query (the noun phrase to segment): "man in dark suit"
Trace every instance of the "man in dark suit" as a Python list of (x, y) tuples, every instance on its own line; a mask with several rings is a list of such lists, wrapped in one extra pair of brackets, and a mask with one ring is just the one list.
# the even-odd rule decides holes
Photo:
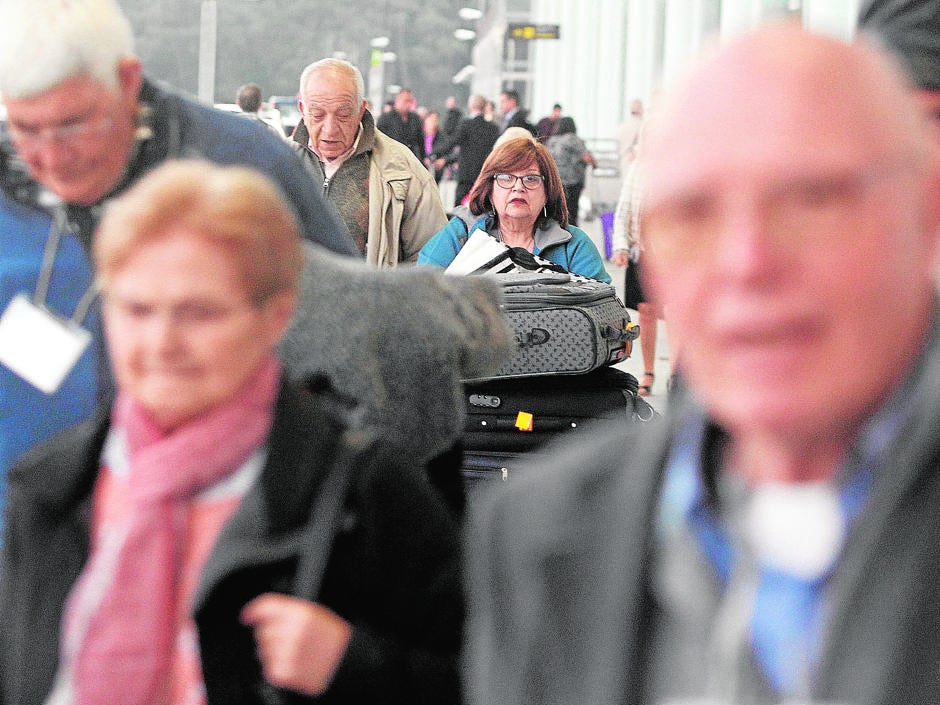
[(420, 116), (412, 110), (416, 102), (412, 93), (408, 88), (402, 88), (396, 96), (393, 109), (381, 115), (376, 124), (377, 129), (392, 138), (408, 147), (419, 161), (423, 161), (425, 155), (424, 150), (424, 144), (423, 125)]
[(456, 130), (463, 118), (463, 112), (458, 106), (457, 98), (453, 96), (449, 96), (446, 101), (446, 109), (442, 126), (443, 133), (449, 136), (454, 134)]
[(500, 110), (503, 116), (501, 128), (501, 133), (510, 127), (518, 126), (522, 127), (535, 134), (535, 128), (528, 120), (528, 111), (519, 106), (519, 96), (517, 91), (513, 90), (506, 90), (501, 93), (500, 98)]
[(470, 592), (466, 685), (469, 703), (605, 704), (838, 702), (859, 705), (940, 703), (940, 612), (937, 608), (940, 549), (940, 318), (935, 282), (940, 220), (940, 170), (935, 133), (897, 67), (868, 43), (848, 44), (786, 24), (764, 25), (709, 54), (662, 101), (643, 138), (645, 275), (651, 298), (664, 306), (681, 348), (684, 391), (659, 424), (647, 424), (638, 432), (619, 427), (570, 448), (551, 448), (472, 517), (468, 540)]
[(468, 194), (481, 170), (484, 163), (499, 135), (499, 130), (497, 126), (485, 120), (482, 113), (487, 100), (481, 95), (472, 95), (467, 103), (471, 115), (457, 126), (456, 130), (433, 156), (435, 168), (440, 169), (446, 164), (456, 162), (458, 166), (457, 183), (454, 206), (460, 205), (464, 197)]

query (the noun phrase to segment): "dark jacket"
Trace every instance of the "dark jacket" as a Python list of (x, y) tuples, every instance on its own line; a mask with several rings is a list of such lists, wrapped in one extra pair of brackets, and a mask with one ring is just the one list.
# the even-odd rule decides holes
[[(361, 457), (347, 501), (347, 516), (332, 548), (318, 600), (354, 624), (352, 641), (327, 693), (317, 703), (448, 703), (457, 701), (456, 656), (461, 639), (462, 607), (459, 570), (460, 557), (455, 524), (420, 472), (376, 445)], [(310, 508), (333, 461), (345, 426), (331, 396), (282, 388), (277, 402), (266, 462), (261, 475), (223, 530), (203, 570), (194, 605), (209, 705), (262, 704), (258, 689), (261, 679), (252, 632), (238, 621), (240, 608), (256, 595), (269, 591), (290, 592)], [(29, 454), (12, 471), (0, 587), (0, 702), (9, 705), (40, 705), (50, 690), (57, 666), (63, 604), (87, 559), (92, 493), (107, 428), (107, 412), (95, 420), (69, 431)]]
[[(467, 653), (470, 701), (477, 705), (496, 703), (555, 705), (638, 705), (651, 702), (643, 693), (648, 659), (657, 658), (649, 642), (653, 609), (649, 588), (656, 538), (654, 529), (666, 456), (684, 413), (675, 407), (662, 420), (631, 429), (622, 427), (568, 448), (551, 448), (526, 478), (521, 470), (474, 521), (468, 539), (471, 604)], [(933, 705), (940, 701), (940, 609), (937, 596), (940, 579), (940, 422), (940, 353), (935, 325), (933, 345), (924, 363), (909, 419), (896, 435), (829, 584), (830, 619), (822, 637), (818, 671), (808, 700), (873, 705)]]
[(511, 127), (523, 127), (535, 136), (536, 128), (532, 123), (528, 121), (528, 110), (520, 107), (512, 115), (503, 128), (502, 132)]
[(443, 121), (442, 128), (443, 132), (447, 135), (453, 134), (456, 130), (463, 118), (463, 111), (458, 108), (452, 108), (447, 110)]
[(421, 118), (414, 112), (408, 113), (407, 119), (403, 119), (397, 111), (393, 110), (381, 114), (376, 122), (377, 129), (393, 139), (403, 144), (410, 149), (418, 160), (422, 162), (424, 155), (424, 148), (423, 127)]
[(456, 162), (458, 166), (457, 181), (462, 184), (472, 185), (482, 169), (482, 165), (492, 149), (499, 135), (499, 128), (494, 124), (485, 120), (482, 115), (477, 115), (463, 121), (459, 124), (455, 133), (438, 146), (432, 158), (443, 158), (450, 163)]

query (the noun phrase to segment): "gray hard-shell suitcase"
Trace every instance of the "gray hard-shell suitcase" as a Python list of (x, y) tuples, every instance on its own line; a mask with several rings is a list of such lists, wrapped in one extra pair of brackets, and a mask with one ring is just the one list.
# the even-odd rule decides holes
[(629, 313), (620, 301), (612, 285), (566, 273), (542, 272), (484, 274), (494, 279), (502, 286), (504, 315), (515, 339), (516, 351), (492, 377), (524, 377), (551, 374), (580, 375), (627, 359), (632, 349), (632, 342), (639, 336), (639, 328), (631, 321)]

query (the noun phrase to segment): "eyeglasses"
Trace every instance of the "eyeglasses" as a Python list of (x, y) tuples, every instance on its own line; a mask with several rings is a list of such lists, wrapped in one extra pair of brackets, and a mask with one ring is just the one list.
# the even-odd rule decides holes
[(526, 190), (533, 190), (539, 187), (544, 181), (544, 177), (539, 174), (533, 174), (517, 175), (506, 173), (498, 173), (493, 178), (496, 184), (505, 189), (515, 188), (516, 182), (520, 180)]
[(27, 127), (21, 127), (11, 123), (8, 127), (9, 133), (18, 150), (28, 150), (38, 148), (42, 142), (46, 141), (58, 144), (66, 144), (81, 140), (109, 129), (114, 122), (110, 116), (105, 116), (84, 119), (60, 125), (39, 128)]
[(877, 164), (856, 172), (810, 175), (785, 180), (750, 196), (745, 194), (725, 194), (706, 190), (678, 194), (659, 203), (650, 205), (644, 212), (641, 226), (646, 244), (668, 258), (695, 261), (715, 255), (720, 256), (721, 241), (735, 215), (743, 208), (753, 208), (764, 232), (776, 242), (789, 244), (797, 248), (833, 241), (843, 236), (855, 218), (869, 218), (871, 213), (865, 208), (876, 186), (883, 180), (910, 169), (910, 165), (901, 161), (888, 164)]

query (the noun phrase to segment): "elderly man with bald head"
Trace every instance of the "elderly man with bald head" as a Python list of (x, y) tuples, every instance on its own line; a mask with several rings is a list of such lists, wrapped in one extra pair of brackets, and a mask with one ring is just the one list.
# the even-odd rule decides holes
[(421, 248), (447, 221), (440, 195), (432, 175), (406, 146), (378, 130), (367, 105), (363, 78), (358, 69), (346, 60), (327, 58), (308, 65), (301, 73), (298, 104), (302, 119), (292, 137), (291, 145), (349, 230), (353, 240), (368, 264), (379, 267), (393, 267), (402, 262), (415, 262)]
[(468, 693), (472, 703), (731, 703), (834, 702), (861, 705), (940, 702), (940, 602), (940, 544), (940, 345), (934, 277), (940, 219), (940, 175), (930, 125), (898, 67), (863, 40), (849, 45), (786, 25), (767, 25), (713, 50), (664, 96), (645, 138), (648, 192), (644, 217), (648, 291), (664, 307), (671, 332), (681, 346), (687, 390), (660, 424), (637, 432), (616, 427), (582, 445), (552, 450), (529, 480), (523, 476), (473, 518), (471, 541)]

